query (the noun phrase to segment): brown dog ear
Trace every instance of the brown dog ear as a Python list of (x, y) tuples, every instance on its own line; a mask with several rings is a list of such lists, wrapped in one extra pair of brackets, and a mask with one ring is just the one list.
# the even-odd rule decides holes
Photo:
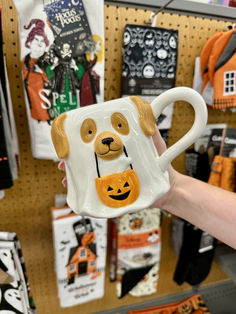
[(57, 154), (59, 158), (64, 158), (68, 157), (69, 153), (69, 144), (68, 139), (65, 133), (64, 128), (64, 122), (67, 117), (67, 115), (68, 114), (64, 113), (60, 115), (53, 121), (53, 123), (51, 129), (51, 135), (54, 146)]
[(156, 119), (154, 115), (150, 104), (140, 97), (136, 96), (130, 96), (130, 99), (136, 104), (138, 111), (139, 115), (139, 119), (140, 125), (145, 135), (150, 136), (154, 135), (155, 131), (155, 125)]

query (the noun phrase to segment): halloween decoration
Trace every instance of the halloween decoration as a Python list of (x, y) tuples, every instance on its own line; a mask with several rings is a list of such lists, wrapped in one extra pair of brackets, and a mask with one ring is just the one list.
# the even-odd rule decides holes
[(125, 171), (120, 173), (115, 173), (110, 175), (106, 175), (101, 178), (96, 178), (95, 180), (97, 192), (99, 197), (104, 204), (111, 207), (117, 208), (125, 206), (133, 203), (137, 198), (139, 194), (139, 183), (137, 175), (133, 169), (129, 169)]
[[(129, 212), (134, 212), (150, 206), (156, 200), (168, 192), (170, 186), (167, 168), (171, 161), (197, 139), (201, 134), (205, 127), (207, 119), (207, 110), (203, 98), (195, 91), (186, 87), (176, 87), (161, 94), (150, 104), (139, 97), (133, 96), (118, 99), (95, 105), (72, 110), (57, 117), (54, 121), (52, 127), (52, 140), (59, 158), (65, 159), (68, 187), (67, 203), (78, 214), (101, 218), (110, 218), (120, 216)], [(165, 107), (176, 100), (183, 100), (189, 102), (195, 110), (195, 121), (189, 132), (176, 143), (159, 156), (155, 148), (152, 138), (155, 132), (155, 122)]]

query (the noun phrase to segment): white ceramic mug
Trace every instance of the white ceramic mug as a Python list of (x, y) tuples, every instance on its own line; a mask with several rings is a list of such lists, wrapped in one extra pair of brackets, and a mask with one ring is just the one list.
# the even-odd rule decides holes
[[(170, 186), (167, 168), (171, 161), (193, 143), (202, 133), (207, 123), (207, 109), (204, 101), (200, 94), (190, 88), (184, 87), (176, 87), (161, 94), (150, 104), (139, 97), (132, 96), (76, 109), (62, 114), (55, 119), (52, 126), (52, 138), (58, 157), (65, 160), (68, 190), (67, 199), (68, 204), (77, 214), (101, 218), (110, 218), (133, 212), (150, 207), (154, 202), (168, 192)], [(159, 156), (153, 142), (152, 136), (155, 131), (155, 121), (166, 106), (175, 101), (181, 100), (189, 102), (195, 110), (195, 120), (191, 129), (176, 143)]]

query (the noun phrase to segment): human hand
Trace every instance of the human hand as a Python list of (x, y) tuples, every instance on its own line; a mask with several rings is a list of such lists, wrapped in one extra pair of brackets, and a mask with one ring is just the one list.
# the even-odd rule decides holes
[[(169, 177), (170, 185), (170, 190), (161, 198), (156, 201), (151, 207), (156, 207), (162, 209), (166, 209), (168, 210), (169, 205), (174, 202), (173, 201), (173, 197), (176, 185), (176, 181), (177, 181), (180, 174), (176, 171), (174, 169), (171, 164), (170, 164), (168, 168)], [(156, 148), (159, 156), (167, 149), (165, 142), (162, 137), (157, 127), (155, 129), (155, 133), (153, 137), (153, 141)]]

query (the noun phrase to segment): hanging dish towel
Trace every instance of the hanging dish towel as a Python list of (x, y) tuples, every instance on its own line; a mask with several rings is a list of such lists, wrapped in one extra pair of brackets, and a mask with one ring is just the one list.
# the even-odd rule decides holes
[[(181, 242), (179, 256), (178, 260), (174, 274), (174, 280), (179, 286), (186, 282), (193, 286), (198, 285), (206, 279), (210, 271), (213, 261), (216, 244), (216, 240), (212, 236), (196, 227), (188, 222), (184, 221), (184, 223), (178, 226), (184, 228), (181, 232), (182, 237)], [(180, 229), (178, 228), (172, 228), (172, 238), (176, 238), (180, 235), (174, 233)], [(176, 226), (176, 220), (175, 223)]]
[(25, 99), (30, 130), (32, 153), (35, 158), (50, 159), (58, 160), (51, 140), (51, 124), (53, 119), (60, 114), (78, 107), (102, 102), (104, 97), (104, 0), (81, 0), (77, 1), (69, 0), (62, 1), (32, 0), (27, 1), (13, 0), (19, 15), (19, 33), (21, 48), (22, 74), (24, 83)]
[(22, 254), (20, 243), (15, 233), (0, 232), (0, 271), (5, 272), (8, 276), (6, 281), (0, 282), (0, 313), (31, 314), (35, 314), (36, 311), (33, 299), (31, 295), (30, 288), (26, 274), (26, 271), (24, 261)]
[[(161, 93), (175, 86), (175, 85), (178, 51), (178, 31), (155, 27), (127, 24), (124, 30), (123, 37), (122, 62), (122, 96), (135, 95), (142, 97), (149, 103)], [(171, 104), (165, 108), (157, 121), (158, 128), (166, 130), (171, 127), (173, 108), (173, 104)]]
[[(6, 114), (4, 116), (4, 107), (2, 107), (2, 103), (3, 97), (1, 97), (1, 86), (0, 89), (0, 138), (0, 190), (8, 188), (10, 188), (13, 184), (12, 174), (9, 161), (9, 157), (6, 136), (5, 131), (5, 127), (6, 123), (8, 124), (8, 118)], [(3, 119), (6, 119), (7, 121), (4, 122)]]
[(178, 31), (146, 26), (136, 25), (126, 25), (123, 36), (123, 53), (122, 76), (122, 96), (134, 95), (155, 97), (164, 91), (175, 86), (176, 69), (177, 65), (178, 43)]
[(131, 214), (127, 214), (117, 219), (117, 295), (120, 299), (128, 293), (133, 296), (141, 296), (153, 294), (157, 291), (157, 287), (161, 250), (161, 215), (160, 210), (156, 208), (145, 209), (137, 213)]
[(2, 12), (0, 10), (0, 67), (1, 79), (0, 77), (1, 85), (1, 101), (4, 112), (5, 110), (6, 118), (4, 119), (7, 124), (5, 127), (5, 135), (7, 136), (6, 140), (8, 148), (10, 168), (11, 168), (12, 178), (14, 180), (18, 178), (19, 160), (19, 148), (15, 122), (13, 111), (13, 107), (12, 102), (8, 77), (8, 73), (6, 65), (5, 58), (2, 48), (3, 48), (2, 25), (2, 15), (1, 17)]
[(107, 219), (98, 219), (78, 216), (73, 213), (70, 208), (56, 208), (52, 209), (54, 247), (55, 253), (55, 267), (57, 279), (58, 293), (61, 307), (69, 307), (90, 301), (95, 299), (102, 298), (104, 294), (104, 285), (106, 258), (106, 247), (107, 223)]

